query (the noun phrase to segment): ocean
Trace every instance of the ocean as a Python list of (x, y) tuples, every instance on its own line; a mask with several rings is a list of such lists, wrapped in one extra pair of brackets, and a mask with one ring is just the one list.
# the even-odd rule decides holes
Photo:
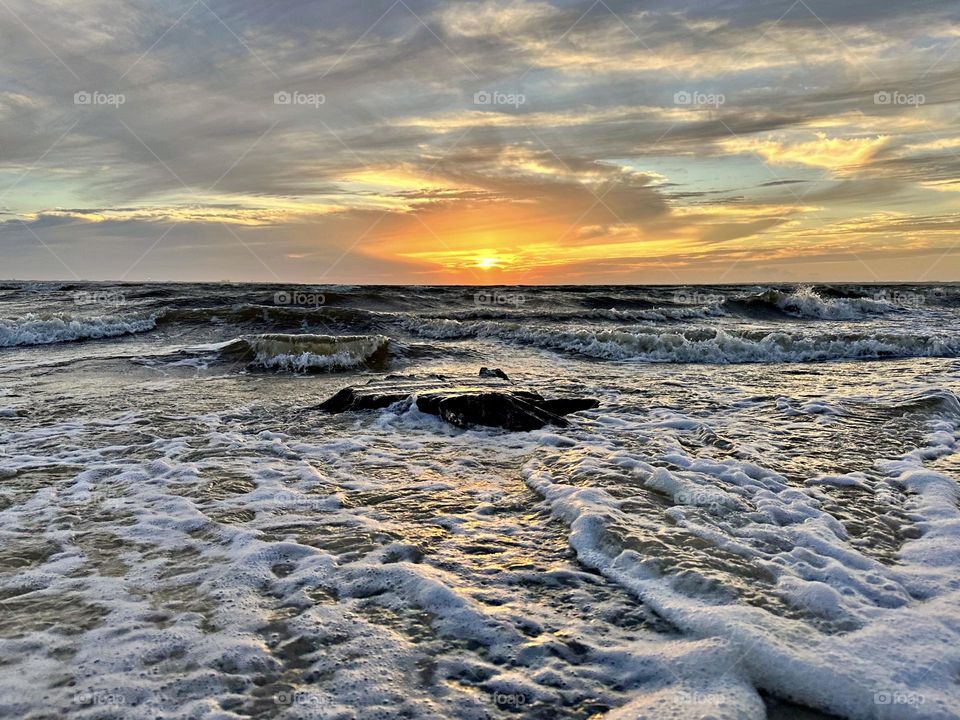
[[(960, 513), (957, 502), (960, 365), (960, 285), (882, 285), (458, 287), (5, 282), (0, 294), (0, 717), (35, 718), (711, 718), (862, 719), (960, 718)], [(502, 369), (515, 385), (551, 396), (592, 396), (600, 407), (568, 415), (569, 426), (514, 433), (487, 427), (460, 429), (403, 401), (383, 410), (328, 415), (315, 407), (340, 389), (390, 375), (474, 379), (481, 366)]]

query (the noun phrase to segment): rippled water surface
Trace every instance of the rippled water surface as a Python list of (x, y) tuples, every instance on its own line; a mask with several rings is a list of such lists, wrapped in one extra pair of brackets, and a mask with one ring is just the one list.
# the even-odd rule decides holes
[[(960, 518), (957, 507), (956, 425), (960, 419), (960, 290), (953, 287), (471, 288), (284, 288), (262, 286), (6, 284), (0, 295), (0, 717), (572, 718), (960, 718)], [(485, 427), (462, 431), (402, 403), (382, 411), (329, 416), (314, 407), (341, 388), (393, 373), (473, 378), (481, 365), (503, 368), (515, 384), (551, 396), (584, 395), (600, 399), (599, 408), (570, 416), (570, 426), (516, 434)]]

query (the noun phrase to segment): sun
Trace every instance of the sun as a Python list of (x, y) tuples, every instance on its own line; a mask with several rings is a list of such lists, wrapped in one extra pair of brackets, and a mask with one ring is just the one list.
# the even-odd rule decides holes
[(500, 267), (500, 263), (497, 257), (477, 257), (475, 260), (474, 266), (481, 269), (491, 269)]
[(462, 259), (466, 262), (460, 266), (488, 272), (497, 271), (507, 272), (514, 264), (518, 259), (516, 255), (509, 253), (500, 252), (495, 250), (482, 248), (473, 250)]

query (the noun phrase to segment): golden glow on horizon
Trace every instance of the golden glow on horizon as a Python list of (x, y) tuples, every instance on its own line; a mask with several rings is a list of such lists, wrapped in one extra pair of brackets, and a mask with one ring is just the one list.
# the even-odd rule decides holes
[[(901, 146), (890, 135), (852, 136), (806, 131), (727, 139), (718, 145), (720, 158), (752, 153), (769, 166), (788, 165), (827, 170), (804, 185), (791, 191), (769, 182), (760, 194), (705, 199), (672, 197), (660, 203), (664, 189), (687, 181), (683, 173), (609, 159), (570, 166), (527, 143), (479, 156), (468, 172), (451, 174), (404, 163), (373, 166), (337, 177), (342, 193), (329, 191), (309, 197), (210, 195), (192, 203), (181, 193), (170, 194), (161, 206), (94, 210), (51, 210), (43, 214), (91, 224), (125, 220), (188, 223), (212, 222), (251, 227), (297, 223), (302, 246), (284, 257), (296, 260), (314, 260), (312, 224), (326, 217), (343, 224), (345, 236), (361, 238), (355, 251), (379, 262), (398, 262), (420, 280), (470, 284), (556, 282), (600, 275), (612, 280), (638, 273), (660, 272), (666, 282), (695, 267), (807, 260), (837, 263), (878, 252), (892, 256), (950, 241), (960, 219), (911, 223), (907, 211), (861, 212), (833, 218), (827, 183), (847, 182), (882, 151), (895, 159), (907, 150), (932, 152), (960, 147), (960, 139), (954, 134)], [(940, 201), (947, 211), (960, 186), (956, 178), (936, 178), (914, 184), (931, 204)], [(43, 220), (40, 214), (25, 215), (31, 221)]]

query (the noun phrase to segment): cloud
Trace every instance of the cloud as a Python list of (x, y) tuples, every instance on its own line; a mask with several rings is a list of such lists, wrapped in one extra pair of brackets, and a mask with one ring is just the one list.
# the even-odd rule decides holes
[[(488, 250), (528, 277), (622, 277), (656, 262), (686, 272), (714, 272), (722, 262), (738, 262), (751, 244), (765, 248), (765, 269), (814, 252), (817, 230), (860, 243), (863, 217), (919, 254), (927, 247), (914, 224), (889, 222), (873, 213), (885, 201), (915, 217), (947, 218), (960, 168), (955, 128), (959, 113), (954, 58), (959, 9), (953, 2), (751, 3), (737, 0), (717, 4), (611, 1), (591, 6), (551, 0), (454, 1), (410, 0), (405, 4), (292, 1), (270, 6), (251, 0), (210, 0), (204, 3), (8, 0), (0, 27), (0, 147), (1, 264), (11, 273), (38, 276), (65, 272), (19, 221), (80, 269), (119, 275), (165, 231), (170, 231), (134, 270), (169, 277), (190, 257), (189, 275), (230, 273), (273, 280), (273, 274), (334, 272), (341, 280), (408, 278), (467, 282), (477, 253)], [(123, 94), (119, 106), (76, 105), (77, 91)], [(923, 94), (923, 105), (876, 104), (880, 91)], [(280, 91), (324, 95), (316, 105), (274, 103)], [(474, 102), (479, 91), (524, 95), (515, 105)], [(676, 102), (678, 91), (724, 97), (713, 105)]]
[(835, 172), (855, 170), (872, 160), (890, 139), (886, 136), (878, 136), (871, 138), (830, 138), (824, 133), (817, 133), (815, 139), (795, 142), (771, 139), (747, 138), (735, 138), (723, 143), (724, 148), (729, 152), (737, 154), (753, 152), (759, 154), (767, 162), (774, 165), (802, 165), (827, 169)]

